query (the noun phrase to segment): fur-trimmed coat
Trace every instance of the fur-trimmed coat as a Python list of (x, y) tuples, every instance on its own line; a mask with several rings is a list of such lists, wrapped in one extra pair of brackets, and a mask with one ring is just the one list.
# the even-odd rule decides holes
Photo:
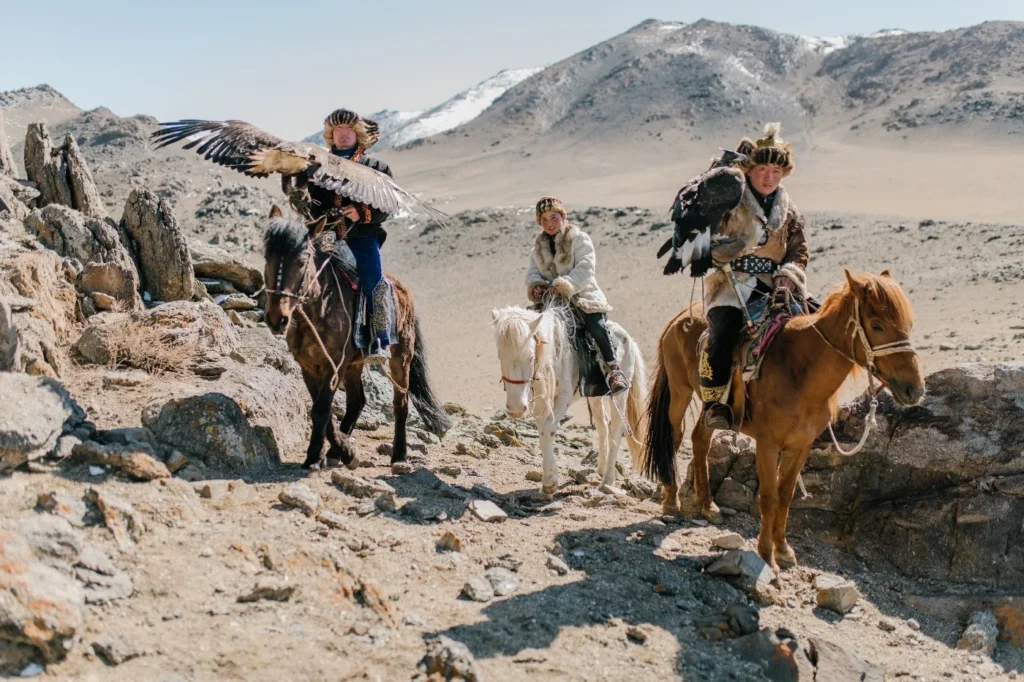
[(549, 287), (557, 294), (569, 300), (584, 313), (606, 313), (613, 310), (596, 281), (596, 252), (590, 237), (574, 225), (566, 223), (561, 231), (552, 238), (541, 231), (537, 234), (530, 256), (526, 279), (527, 295), (531, 302), (539, 302), (533, 295), (533, 288), (538, 285)]
[[(801, 295), (807, 296), (805, 268), (808, 261), (808, 249), (804, 226), (804, 218), (790, 200), (784, 187), (778, 187), (767, 217), (750, 185), (745, 184), (739, 206), (725, 216), (720, 229), (712, 239), (712, 258), (717, 264), (730, 263), (743, 256), (750, 254), (769, 259), (780, 265), (775, 274), (753, 274), (734, 271), (745, 305), (759, 280), (771, 288), (774, 277), (786, 277), (795, 282)], [(727, 275), (717, 268), (706, 279), (705, 310), (721, 306), (739, 307), (739, 302)]]

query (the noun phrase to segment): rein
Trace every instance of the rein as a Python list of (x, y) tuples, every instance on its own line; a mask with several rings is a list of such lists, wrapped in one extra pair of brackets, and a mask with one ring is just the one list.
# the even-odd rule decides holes
[[(839, 454), (849, 456), (859, 453), (864, 446), (872, 427), (876, 425), (876, 413), (878, 405), (878, 395), (882, 390), (884, 382), (878, 375), (874, 362), (874, 358), (906, 352), (917, 353), (909, 339), (873, 346), (869, 342), (859, 315), (859, 300), (854, 294), (854, 309), (846, 328), (854, 327), (851, 335), (855, 344), (858, 339), (864, 349), (865, 361), (863, 365), (830, 342), (814, 323), (810, 325), (827, 345), (844, 358), (856, 365), (861, 366), (868, 370), (869, 387), (868, 392), (870, 396), (869, 410), (864, 422), (864, 429), (858, 443), (852, 450), (846, 451), (840, 446), (834, 433), (832, 421), (829, 421), (828, 428), (833, 444)], [(875, 385), (876, 378), (880, 383)]]

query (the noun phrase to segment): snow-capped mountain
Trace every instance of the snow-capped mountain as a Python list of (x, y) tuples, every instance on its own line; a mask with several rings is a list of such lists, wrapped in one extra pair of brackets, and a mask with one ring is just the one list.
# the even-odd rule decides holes
[(858, 39), (872, 39), (901, 36), (908, 32), (901, 29), (884, 29), (865, 35), (847, 35), (831, 37), (805, 36), (800, 36), (800, 39), (808, 49), (819, 54), (826, 55), (838, 50), (844, 49)]
[[(386, 109), (367, 115), (380, 125), (382, 135), (375, 148), (392, 148), (447, 131), (474, 119), (508, 90), (543, 68), (505, 69), (476, 85), (455, 95), (441, 104), (425, 111), (406, 112)], [(308, 137), (304, 141), (322, 143), (321, 133), (317, 132)]]

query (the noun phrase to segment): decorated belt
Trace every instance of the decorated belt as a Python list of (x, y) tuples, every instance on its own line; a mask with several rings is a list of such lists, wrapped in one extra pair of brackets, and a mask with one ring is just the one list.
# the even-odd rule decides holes
[(747, 255), (736, 259), (730, 264), (734, 271), (750, 274), (774, 274), (780, 265), (770, 259), (754, 255)]

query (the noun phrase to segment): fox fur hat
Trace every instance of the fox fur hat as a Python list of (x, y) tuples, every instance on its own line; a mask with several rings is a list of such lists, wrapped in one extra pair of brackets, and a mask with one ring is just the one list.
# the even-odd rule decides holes
[(380, 134), (379, 126), (375, 121), (361, 117), (351, 110), (340, 108), (332, 112), (325, 118), (323, 138), (328, 149), (333, 146), (333, 131), (336, 126), (346, 125), (352, 127), (356, 134), (357, 146), (366, 151), (378, 141)]
[(551, 211), (560, 212), (564, 218), (566, 213), (563, 203), (557, 198), (548, 196), (540, 199), (536, 205), (535, 218), (538, 225), (541, 223), (541, 218), (544, 212)]
[(766, 124), (762, 137), (756, 140), (743, 138), (737, 146), (736, 151), (747, 156), (748, 162), (741, 165), (742, 169), (747, 172), (756, 165), (766, 164), (780, 166), (783, 170), (783, 177), (790, 175), (795, 166), (792, 146), (781, 138), (781, 123), (775, 122)]

